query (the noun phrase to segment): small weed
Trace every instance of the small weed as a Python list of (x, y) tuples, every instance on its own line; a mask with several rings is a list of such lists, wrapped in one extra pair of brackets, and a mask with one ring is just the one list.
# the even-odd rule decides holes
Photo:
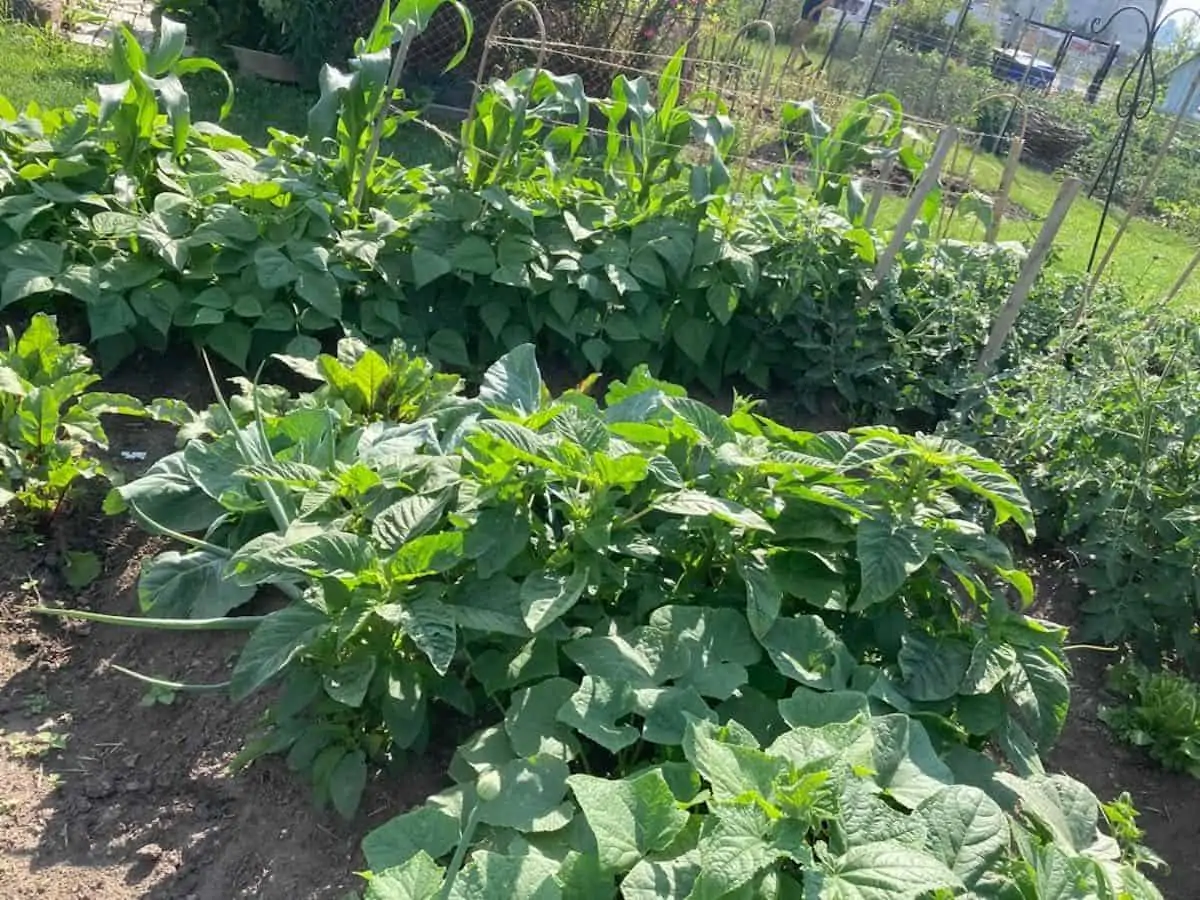
[(1141, 842), (1145, 835), (1144, 831), (1137, 825), (1136, 821), (1140, 814), (1128, 792), (1122, 792), (1118, 797), (1108, 803), (1101, 803), (1102, 812), (1108, 824), (1109, 830), (1120, 847), (1122, 858), (1135, 866), (1144, 865), (1154, 869), (1165, 868), (1165, 861)]
[(65, 555), (64, 577), (68, 585), (75, 589), (81, 589), (93, 583), (100, 574), (102, 569), (100, 559), (95, 553), (86, 551), (82, 552), (69, 551)]
[(139, 705), (145, 707), (149, 707), (157, 705), (173, 705), (177, 696), (177, 692), (164, 686), (156, 684), (152, 684), (139, 701)]
[(29, 715), (40, 715), (45, 713), (50, 704), (49, 697), (44, 693), (40, 693), (31, 694), (23, 698), (21, 705), (25, 713)]
[(42, 730), (31, 734), (25, 733), (6, 736), (5, 741), (8, 747), (9, 754), (15, 759), (39, 759), (55, 751), (65, 750), (69, 735), (51, 730)]

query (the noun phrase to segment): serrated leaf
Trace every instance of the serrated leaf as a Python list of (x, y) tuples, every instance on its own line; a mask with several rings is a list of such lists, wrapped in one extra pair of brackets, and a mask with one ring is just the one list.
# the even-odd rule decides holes
[(448, 501), (448, 496), (444, 493), (435, 495), (415, 495), (403, 498), (385, 509), (373, 521), (371, 531), (373, 540), (386, 552), (394, 552), (407, 542), (426, 533), (436, 525)]
[(811, 873), (812, 882), (811, 889), (806, 875), (806, 895), (821, 900), (914, 900), (937, 888), (962, 889), (961, 880), (941, 862), (930, 855), (890, 842), (882, 842), (853, 848), (840, 857), (823, 864)]
[(644, 857), (667, 848), (688, 822), (689, 814), (678, 807), (670, 788), (660, 772), (653, 769), (639, 776), (615, 781), (582, 774), (570, 776), (567, 781), (596, 840), (600, 861), (605, 870), (618, 871), (628, 870)]
[(473, 852), (456, 879), (446, 900), (562, 900), (562, 890), (555, 878), (558, 866), (554, 861), (546, 857), (530, 854), (519, 856), (508, 856), (482, 849)]
[(973, 889), (1004, 855), (1009, 842), (1009, 825), (1003, 810), (980, 789), (964, 785), (955, 785), (946, 788), (929, 798), (919, 806), (913, 815), (924, 821), (927, 833), (927, 851), (947, 865), (969, 889)]
[(402, 864), (372, 874), (365, 891), (363, 900), (432, 900), (442, 888), (444, 871), (425, 851), (419, 851)]
[(698, 849), (666, 860), (641, 859), (621, 882), (620, 888), (622, 900), (685, 900), (690, 896), (700, 872), (700, 859)]

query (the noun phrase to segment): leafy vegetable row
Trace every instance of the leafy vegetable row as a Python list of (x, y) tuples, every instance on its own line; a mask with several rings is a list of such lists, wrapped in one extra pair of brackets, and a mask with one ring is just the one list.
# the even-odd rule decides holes
[[(531, 340), (579, 373), (603, 369), (623, 373), (639, 362), (684, 383), (703, 381), (711, 390), (730, 379), (798, 388), (804, 398), (832, 388), (848, 407), (872, 414), (906, 408), (940, 415), (971, 366), (999, 292), (1016, 276), (1010, 251), (915, 244), (893, 283), (867, 297), (876, 250), (874, 235), (808, 196), (810, 188), (856, 217), (854, 173), (891, 140), (900, 123), (894, 101), (862, 106), (831, 131), (809, 108), (810, 151), (822, 158), (821, 179), (805, 188), (789, 172), (747, 174), (736, 191), (723, 162), (739, 137), (727, 117), (681, 95), (678, 55), (664, 70), (653, 101), (647, 80), (618, 78), (609, 99), (588, 98), (577, 77), (524, 72), (485, 91), (464, 131), (460, 167), (437, 173), (372, 154), (371, 116), (384, 105), (392, 39), (412, 23), (386, 4), (349, 73), (327, 67), (307, 138), (277, 132), (263, 151), (211, 123), (191, 122), (181, 78), (216, 65), (180, 54), (185, 31), (169, 19), (149, 56), (123, 31), (113, 44), (115, 84), (100, 86), (100, 101), (75, 110), (16, 110), (0, 102), (0, 305), (42, 306), (68, 296), (83, 308), (103, 362), (111, 366), (139, 345), (161, 350), (180, 337), (209, 347), (242, 369), (280, 350), (308, 356), (343, 326), (375, 342), (395, 338), (459, 370)], [(870, 131), (876, 105), (891, 110), (887, 131)], [(597, 113), (607, 122), (601, 136), (588, 129)], [(1045, 298), (1055, 307), (1062, 286), (1049, 285)], [(911, 147), (904, 148), (907, 165), (921, 164)]]

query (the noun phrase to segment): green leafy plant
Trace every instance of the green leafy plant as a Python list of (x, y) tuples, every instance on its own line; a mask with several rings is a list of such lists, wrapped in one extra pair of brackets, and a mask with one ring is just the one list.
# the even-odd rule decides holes
[(111, 55), (113, 72), (118, 82), (98, 86), (100, 97), (97, 126), (111, 134), (123, 164), (131, 173), (146, 174), (145, 162), (156, 137), (161, 103), (171, 127), (170, 147), (176, 156), (182, 155), (187, 147), (191, 126), (190, 102), (181, 82), (181, 77), (204, 71), (216, 72), (224, 78), (227, 86), (227, 97), (221, 109), (221, 118), (227, 115), (233, 104), (233, 85), (227, 74), (215, 61), (204, 57), (183, 55), (187, 35), (185, 25), (162, 16), (154, 45), (147, 54), (127, 26), (119, 25), (114, 34)]
[(1125, 662), (1110, 669), (1110, 686), (1121, 699), (1120, 705), (1103, 709), (1099, 715), (1123, 741), (1146, 748), (1151, 756), (1169, 770), (1186, 772), (1200, 779), (1200, 685), (1180, 674), (1164, 670), (1152, 671), (1134, 663)]
[(141, 416), (145, 408), (133, 397), (86, 390), (99, 379), (81, 345), (60, 343), (58, 328), (51, 317), (38, 313), (19, 337), (9, 327), (6, 345), (0, 352), (0, 508), (14, 503), (20, 511), (40, 517), (54, 518), (79, 480), (108, 477), (110, 472), (103, 462), (87, 453), (108, 446), (99, 415), (108, 411)]
[(806, 176), (815, 197), (823, 204), (836, 208), (844, 207), (852, 223), (859, 224), (865, 215), (866, 205), (857, 174), (874, 160), (898, 151), (894, 146), (903, 130), (903, 112), (899, 100), (891, 94), (878, 93), (858, 101), (843, 113), (836, 126), (830, 126), (821, 118), (813, 101), (789, 101), (783, 105), (782, 114), (785, 142), (803, 153), (806, 161)]
[(1069, 543), (1085, 563), (1080, 575), (1089, 592), (1082, 606), (1084, 638), (1130, 645), (1144, 664), (1157, 667), (1166, 654), (1174, 654), (1192, 669), (1200, 664), (1200, 638), (1196, 629), (1198, 601), (1193, 579), (1197, 564), (1196, 489), (1200, 475), (1200, 417), (1194, 373), (1198, 347), (1194, 326), (1187, 318), (1167, 315), (1138, 331), (1130, 330), (1131, 315), (1116, 296), (1099, 302), (1094, 325), (1067, 350), (1041, 358), (1033, 356), (992, 385), (968, 423), (977, 443), (1021, 473), (1042, 516), (1044, 536)]
[(997, 770), (981, 755), (963, 749), (941, 760), (919, 721), (900, 714), (869, 716), (866, 695), (824, 695), (780, 704), (788, 726), (766, 746), (734, 719), (721, 725), (690, 719), (680, 742), (681, 758), (647, 766), (618, 779), (571, 771), (566, 759), (547, 748), (532, 757), (506, 759), (499, 748), (483, 759), (470, 744), (458, 751), (476, 767), (472, 778), (370, 833), (362, 845), (372, 872), (364, 895), (372, 900), (445, 898), (628, 897), (899, 898), (978, 896), (1049, 898), (1068, 896), (1058, 885), (1081, 896), (1161, 897), (1149, 880), (1119, 858), (1116, 842), (1100, 830), (1100, 806), (1087, 787), (1064, 776), (1037, 775), (1025, 780)]
[[(448, 70), (458, 64), (465, 54), (474, 30), (470, 12), (457, 0), (384, 0), (370, 33), (357, 41), (349, 73), (328, 64), (322, 67), (319, 80), (321, 96), (309, 113), (309, 139), (315, 146), (332, 137), (337, 145), (336, 162), (329, 173), (344, 198), (360, 209), (369, 199), (380, 140), (394, 133), (404, 117), (385, 114), (394, 97), (399, 70), (412, 40), (425, 29), (434, 13), (447, 2), (458, 13), (465, 29), (465, 42), (448, 64)], [(393, 61), (392, 47), (397, 43), (399, 48)]]
[[(850, 434), (795, 432), (759, 415), (744, 401), (726, 418), (642, 370), (609, 388), (603, 406), (577, 390), (552, 400), (527, 344), (489, 367), (477, 397), (462, 398), (428, 372), (408, 390), (411, 421), (370, 421), (327, 393), (319, 400), (243, 383), (246, 397), (196, 420), (185, 448), (111, 496), (110, 512), (128, 508), (146, 527), (184, 542), (189, 552), (167, 551), (144, 569), (138, 586), (149, 627), (254, 629), (227, 684), (238, 700), (282, 676), (283, 693), (241, 761), (280, 751), (345, 815), (355, 809), (371, 764), (395, 761), (428, 741), (431, 715), (443, 705), (470, 716), (492, 704), (508, 709), (533, 682), (551, 678), (537, 704), (624, 765), (638, 759), (638, 746), (678, 743), (688, 715), (710, 720), (734, 708), (758, 734), (774, 731), (771, 704), (795, 689), (862, 691), (893, 709), (920, 714), (947, 739), (975, 746), (993, 740), (1022, 772), (1039, 771), (1037, 748), (1050, 746), (1062, 725), (1068, 701), (1062, 630), (1021, 614), (1033, 588), (989, 527), (1033, 527), (1028, 503), (999, 466), (955, 442), (869, 427)], [(281, 587), (296, 599), (266, 617), (221, 618), (266, 585)], [(337, 372), (366, 371), (369, 352), (347, 341)], [(417, 371), (395, 352), (395, 370)]]

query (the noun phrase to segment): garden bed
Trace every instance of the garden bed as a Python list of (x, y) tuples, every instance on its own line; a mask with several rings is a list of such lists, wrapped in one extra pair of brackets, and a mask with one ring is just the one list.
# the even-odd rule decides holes
[[(416, 765), (402, 773), (373, 778), (353, 822), (314, 809), (309, 788), (278, 758), (269, 758), (236, 776), (224, 771), (266, 705), (262, 697), (232, 706), (225, 695), (178, 695), (171, 704), (143, 705), (146, 688), (110, 669), (111, 663), (183, 681), (210, 682), (225, 678), (243, 640), (235, 635), (166, 635), (86, 623), (46, 623), (27, 614), (34, 603), (137, 616), (136, 584), (141, 564), (167, 545), (123, 519), (105, 516), (93, 492), (44, 534), (0, 528), (0, 743), (0, 876), (14, 897), (182, 900), (226, 900), (230, 898), (338, 900), (363, 883), (352, 873), (365, 867), (358, 845), (364, 834), (443, 787), (448, 759), (463, 733), (450, 722)], [(1173, 868), (1155, 879), (1168, 900), (1186, 900), (1200, 882), (1200, 862), (1194, 854), (1195, 835), (1200, 832), (1200, 807), (1186, 800), (1196, 792), (1195, 780), (1165, 772), (1143, 754), (1118, 744), (1095, 714), (1103, 702), (1107, 653), (1073, 649), (1072, 712), (1046, 767), (1082, 780), (1103, 800), (1129, 790), (1141, 813), (1147, 841)], [(157, 392), (201, 407), (210, 391), (198, 363), (183, 367), (152, 357), (135, 359), (100, 387), (123, 392), (153, 383)], [(133, 477), (174, 446), (170, 427), (110, 419), (111, 459)], [(1071, 571), (1051, 556), (1036, 560), (1037, 614), (1068, 625), (1074, 622), (1080, 592)], [(72, 589), (60, 573), (64, 553), (94, 551), (102, 561), (102, 574), (88, 588)], [(62, 749), (44, 746), (37, 733), (62, 736)], [(124, 453), (147, 453), (145, 461), (121, 462)], [(270, 599), (256, 601), (250, 614), (271, 608)]]

